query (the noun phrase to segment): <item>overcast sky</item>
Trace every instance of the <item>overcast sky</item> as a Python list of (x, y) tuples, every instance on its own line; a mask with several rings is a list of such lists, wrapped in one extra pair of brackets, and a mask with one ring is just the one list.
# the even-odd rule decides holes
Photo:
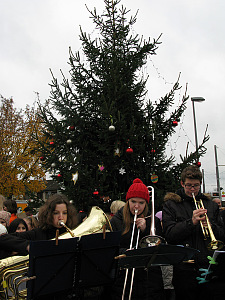
[[(175, 105), (178, 105), (187, 84), (188, 88), (187, 92), (190, 97), (205, 97), (205, 102), (195, 104), (195, 111), (197, 122), (198, 143), (201, 143), (207, 123), (210, 139), (207, 143), (207, 154), (201, 160), (205, 181), (206, 191), (212, 191), (217, 188), (214, 144), (216, 144), (220, 178), (220, 185), (225, 188), (225, 146), (224, 142), (225, 86), (224, 82), (225, 78), (225, 0), (219, 0), (154, 0), (122, 0), (121, 4), (130, 9), (133, 16), (138, 9), (137, 23), (133, 26), (133, 31), (147, 39), (156, 38), (162, 33), (161, 42), (156, 56), (149, 58), (147, 66), (141, 71), (149, 76), (147, 97), (155, 101), (166, 94), (181, 73), (180, 82), (183, 88), (176, 96)], [(86, 9), (85, 4), (92, 10), (95, 6), (100, 15), (104, 9), (104, 0), (0, 0), (0, 94), (6, 98), (13, 97), (15, 103), (18, 108), (23, 108), (28, 104), (33, 105), (38, 91), (42, 102), (49, 97), (51, 77), (50, 68), (61, 83), (60, 68), (68, 76), (68, 70), (69, 46), (74, 52), (81, 49), (79, 38), (79, 26), (94, 37), (98, 34), (92, 22)], [(179, 161), (179, 154), (185, 155), (187, 141), (191, 152), (195, 150), (195, 141), (192, 106), (190, 98), (185, 113), (176, 129), (176, 133), (171, 140), (169, 148)]]

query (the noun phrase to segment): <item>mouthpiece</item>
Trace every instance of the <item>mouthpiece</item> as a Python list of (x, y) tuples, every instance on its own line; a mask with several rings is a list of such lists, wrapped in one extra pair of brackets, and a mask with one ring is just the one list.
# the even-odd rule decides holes
[(61, 226), (65, 226), (64, 222), (61, 220), (57, 223)]

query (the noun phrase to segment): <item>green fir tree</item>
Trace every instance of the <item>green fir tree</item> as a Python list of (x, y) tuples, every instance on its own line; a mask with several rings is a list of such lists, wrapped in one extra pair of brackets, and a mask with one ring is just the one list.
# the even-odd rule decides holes
[[(179, 120), (186, 108), (187, 97), (186, 92), (179, 105), (172, 110), (175, 94), (180, 88), (178, 80), (169, 93), (160, 99), (156, 105), (146, 99), (146, 85), (147, 79), (142, 76), (141, 68), (146, 64), (148, 56), (155, 55), (160, 39), (145, 40), (137, 35), (132, 34), (132, 27), (136, 21), (136, 15), (128, 19), (129, 11), (120, 4), (120, 0), (105, 0), (105, 10), (102, 15), (98, 15), (96, 9), (89, 11), (96, 29), (99, 33), (99, 37), (94, 39), (80, 29), (80, 38), (85, 59), (81, 58), (80, 52), (69, 51), (70, 81), (64, 75), (60, 85), (54, 75), (51, 85), (51, 96), (44, 106), (40, 104), (41, 116), (45, 125), (46, 140), (40, 141), (41, 149), (42, 163), (45, 168), (55, 173), (54, 177), (59, 180), (63, 191), (74, 201), (75, 205), (79, 208), (95, 204), (101, 206), (101, 197), (108, 197), (113, 200), (120, 199), (125, 200), (126, 191), (134, 179), (138, 177), (147, 185), (153, 185), (155, 190), (158, 201), (162, 201), (163, 194), (176, 188), (178, 179), (178, 171), (187, 164), (193, 163), (196, 157), (195, 152), (183, 158), (181, 165), (175, 164), (174, 156), (166, 157), (166, 146), (171, 136), (175, 132), (174, 121)], [(208, 137), (207, 136), (199, 147), (200, 156), (205, 153), (204, 144)], [(158, 182), (153, 183), (151, 179), (154, 174), (158, 176)]]

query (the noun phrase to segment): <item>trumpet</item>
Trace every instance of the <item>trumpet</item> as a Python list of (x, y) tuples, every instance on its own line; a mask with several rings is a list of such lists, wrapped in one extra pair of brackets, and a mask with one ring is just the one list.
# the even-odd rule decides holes
[[(204, 226), (201, 220), (200, 219), (200, 223), (203, 234), (205, 240), (210, 237), (211, 241), (208, 245), (207, 247), (209, 251), (219, 250), (223, 248), (224, 244), (222, 241), (216, 240), (215, 236), (213, 232), (211, 224), (207, 214), (206, 213), (204, 214), (206, 219), (207, 227)], [(196, 209), (204, 208), (204, 205), (202, 200), (201, 198), (198, 202), (196, 199), (194, 193), (192, 193), (192, 195), (195, 205)]]

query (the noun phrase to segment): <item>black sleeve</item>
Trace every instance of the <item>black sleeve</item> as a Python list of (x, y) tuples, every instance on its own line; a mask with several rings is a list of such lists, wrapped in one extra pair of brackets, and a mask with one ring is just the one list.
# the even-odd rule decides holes
[(174, 202), (169, 200), (164, 203), (162, 213), (162, 220), (164, 236), (167, 242), (171, 244), (182, 244), (186, 239), (190, 237), (195, 229), (195, 225), (193, 223), (191, 218), (178, 221), (177, 218), (176, 211), (176, 207), (174, 207)]
[[(20, 255), (26, 255), (28, 254), (27, 249), (28, 243), (29, 245), (29, 240), (36, 240), (37, 238), (37, 231), (35, 230), (30, 230), (32, 231), (28, 231), (20, 233), (5, 234), (0, 236), (0, 248), (2, 252), (1, 255), (7, 257), (5, 256), (7, 252), (9, 253), (16, 252)], [(7, 255), (7, 256), (11, 256), (9, 255)]]

